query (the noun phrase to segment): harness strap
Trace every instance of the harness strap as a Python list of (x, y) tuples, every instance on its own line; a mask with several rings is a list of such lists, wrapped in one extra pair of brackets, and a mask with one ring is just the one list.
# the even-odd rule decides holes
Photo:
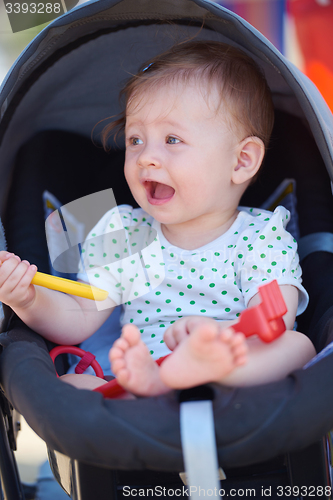
[(181, 439), (185, 469), (190, 496), (192, 500), (202, 500), (202, 496), (212, 496), (216, 498), (221, 497), (221, 492), (218, 474), (218, 464), (212, 401), (188, 401), (180, 403), (180, 421)]
[(77, 365), (75, 369), (75, 373), (78, 374), (82, 374), (92, 363), (95, 359), (95, 357), (92, 353), (88, 352), (85, 352), (85, 353)]

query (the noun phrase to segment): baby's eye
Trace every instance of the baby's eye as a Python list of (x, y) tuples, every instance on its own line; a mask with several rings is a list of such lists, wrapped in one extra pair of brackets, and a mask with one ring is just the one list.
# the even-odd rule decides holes
[(143, 144), (143, 142), (140, 138), (136, 137), (131, 137), (129, 140), (129, 144), (132, 145), (139, 145)]
[(170, 144), (177, 144), (181, 142), (181, 140), (177, 138), (172, 136), (168, 136), (167, 139), (167, 143)]

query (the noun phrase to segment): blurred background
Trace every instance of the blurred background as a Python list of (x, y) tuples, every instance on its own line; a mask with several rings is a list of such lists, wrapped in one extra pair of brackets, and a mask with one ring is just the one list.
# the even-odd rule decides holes
[[(290, 60), (313, 80), (333, 111), (333, 0), (221, 0), (216, 2), (234, 12), (245, 19), (261, 32)], [(35, 18), (28, 28), (20, 26), (12, 26), (13, 20), (6, 14), (14, 5), (15, 0), (0, 0), (0, 85), (3, 83), (9, 70), (21, 53), (29, 43), (49, 22), (44, 22), (46, 18)], [(19, 435), (17, 456), (20, 470), (23, 481), (30, 482), (35, 481), (39, 465), (46, 457), (45, 446), (23, 420), (22, 425), (23, 430)], [(85, 2), (83, 0), (48, 0), (59, 1), (62, 9), (69, 10), (74, 6)], [(36, 0), (19, 0), (20, 9)], [(37, 24), (42, 20), (45, 24)]]
[[(298, 24), (302, 23), (307, 16), (311, 19), (316, 9), (325, 19), (332, 0), (220, 0), (217, 3), (233, 11), (245, 19), (265, 35), (279, 50), (296, 64), (301, 70), (305, 68), (302, 51), (299, 45), (298, 35), (302, 36), (298, 31), (306, 30), (308, 26), (298, 29)], [(25, 47), (48, 23), (14, 32), (7, 12), (14, 9), (15, 0), (0, 0), (0, 82), (2, 82), (11, 66)], [(21, 8), (35, 0), (29, 0), (24, 4), (24, 0), (20, 0)], [(63, 9), (64, 4), (62, 0), (60, 9)], [(39, 14), (30, 14), (30, 18)], [(36, 17), (36, 24), (41, 20)], [(68, 0), (65, 4), (70, 8)], [(318, 26), (318, 35), (321, 30)], [(72, 1), (72, 5), (78, 4)], [(80, 0), (78, 5), (84, 2)], [(27, 17), (22, 14), (21, 18)]]
[[(215, 2), (233, 11), (248, 21), (261, 32), (284, 54), (303, 70), (304, 64), (301, 51), (298, 46), (295, 34), (295, 22), (290, 13), (290, 8), (288, 3), (294, 4), (308, 4), (312, 3), (322, 6), (322, 10), (327, 10), (321, 5), (331, 1), (329, 0), (296, 0), (292, 1), (286, 0), (220, 0)], [(10, 17), (6, 11), (14, 10), (14, 5), (19, 6), (14, 0), (0, 0), (0, 83), (3, 81), (8, 71), (17, 58), (28, 44), (48, 23), (41, 24), (33, 27), (14, 32), (10, 22)], [(22, 9), (30, 3), (36, 0), (29, 0), (24, 4), (25, 0), (19, 0)], [(36, 17), (36, 22), (31, 22), (30, 25), (37, 24), (41, 19)], [(64, 1), (59, 0), (62, 9), (64, 5)], [(29, 17), (38, 16), (38, 14), (30, 14)], [(28, 16), (21, 14), (21, 19)], [(68, 0), (65, 3), (69, 8)], [(78, 4), (84, 3), (80, 0)], [(13, 16), (11, 21), (13, 24)]]
[[(333, 45), (333, 0), (216, 0), (217, 3), (231, 10), (248, 21), (268, 38), (282, 53), (313, 80), (333, 110), (333, 53), (331, 49)], [(0, 0), (0, 85), (4, 80), (7, 72), (20, 54), (28, 44), (48, 23), (55, 15), (47, 15), (29, 14), (29, 20), (30, 26), (37, 26), (27, 28), (14, 22), (14, 15), (6, 13), (18, 8), (22, 10), (37, 0)], [(65, 9), (69, 10), (74, 6), (82, 4), (86, 0), (48, 0), (52, 6), (57, 5), (62, 13)], [(28, 19), (27, 15), (15, 16), (21, 20)]]
[[(216, 2), (235, 12), (247, 20), (266, 36), (284, 53), (289, 50), (286, 38), (286, 29), (285, 24), (288, 22), (286, 16), (286, 0), (246, 0), (240, 1), (232, 0), (222, 1)], [(9, 17), (6, 11), (10, 11), (10, 4), (14, 5), (15, 0), (0, 0), (0, 82), (2, 82), (11, 66), (23, 50), (28, 44), (48, 23), (45, 23), (37, 26), (13, 33)], [(34, 0), (28, 0), (29, 3)], [(38, 21), (36, 18), (36, 25)]]

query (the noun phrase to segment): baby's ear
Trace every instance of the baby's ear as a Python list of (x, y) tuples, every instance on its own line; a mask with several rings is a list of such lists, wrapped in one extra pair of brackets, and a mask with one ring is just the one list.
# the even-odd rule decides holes
[(264, 144), (262, 140), (254, 136), (246, 137), (238, 146), (237, 151), (237, 164), (233, 170), (232, 175), (232, 181), (236, 184), (242, 184), (253, 178), (258, 171), (264, 158), (265, 150)]

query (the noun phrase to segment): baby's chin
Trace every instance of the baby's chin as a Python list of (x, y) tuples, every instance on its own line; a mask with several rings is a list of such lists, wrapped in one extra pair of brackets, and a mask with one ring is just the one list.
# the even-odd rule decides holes
[(139, 193), (132, 193), (133, 197), (139, 206), (141, 208), (149, 215), (162, 225), (171, 226), (175, 226), (181, 224), (191, 223), (191, 217), (186, 213), (176, 206), (177, 201), (174, 196), (168, 203), (155, 205), (149, 202), (147, 196), (141, 192)]
[(178, 217), (180, 216), (175, 216), (171, 214), (166, 211), (163, 212), (160, 207), (152, 207), (150, 206), (146, 208), (142, 207), (154, 220), (161, 224), (161, 226), (172, 226), (179, 225), (177, 224), (184, 222)]

